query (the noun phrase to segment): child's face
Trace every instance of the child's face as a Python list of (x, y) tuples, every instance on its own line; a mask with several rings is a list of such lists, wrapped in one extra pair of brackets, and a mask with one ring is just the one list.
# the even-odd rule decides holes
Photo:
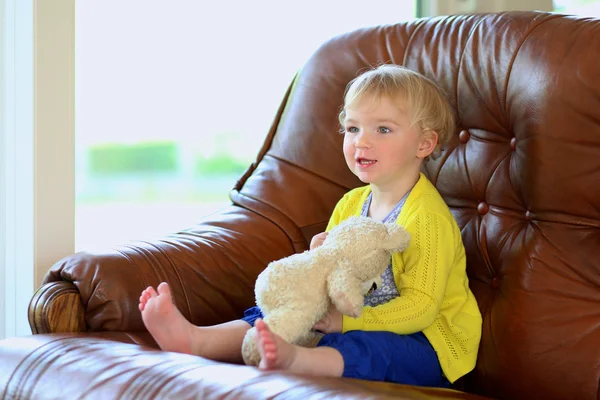
[(415, 179), (418, 175), (424, 155), (422, 149), (422, 136), (420, 128), (416, 126), (411, 127), (409, 110), (401, 99), (391, 99), (386, 96), (378, 99), (374, 102), (372, 97), (366, 96), (351, 107), (346, 109), (346, 115), (344, 127), (344, 143), (343, 148), (345, 159), (349, 168), (362, 182), (374, 185), (381, 189), (392, 188), (395, 183)]

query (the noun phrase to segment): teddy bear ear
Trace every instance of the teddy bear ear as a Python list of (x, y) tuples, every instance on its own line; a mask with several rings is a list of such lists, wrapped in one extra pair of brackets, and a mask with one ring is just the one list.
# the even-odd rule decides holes
[(410, 234), (401, 226), (395, 223), (386, 223), (385, 225), (387, 232), (387, 237), (384, 244), (384, 248), (392, 253), (404, 251), (408, 247), (410, 240)]

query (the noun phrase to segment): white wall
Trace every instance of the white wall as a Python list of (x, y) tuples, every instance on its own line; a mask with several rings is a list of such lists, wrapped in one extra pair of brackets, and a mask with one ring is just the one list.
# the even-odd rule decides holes
[(35, 0), (35, 212), (35, 288), (39, 286), (48, 268), (58, 260), (74, 252), (74, 167), (75, 91), (74, 87), (75, 67), (74, 59), (75, 33), (75, 0)]

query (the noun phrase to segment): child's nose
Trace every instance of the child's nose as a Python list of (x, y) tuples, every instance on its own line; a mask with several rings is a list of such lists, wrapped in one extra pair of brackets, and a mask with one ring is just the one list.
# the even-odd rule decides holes
[(367, 135), (363, 132), (362, 132), (355, 136), (355, 147), (358, 148), (369, 148), (370, 146), (370, 141)]

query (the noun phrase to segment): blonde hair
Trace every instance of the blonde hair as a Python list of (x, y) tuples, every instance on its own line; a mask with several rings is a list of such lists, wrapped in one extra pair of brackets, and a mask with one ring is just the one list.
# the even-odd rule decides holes
[(433, 81), (418, 73), (401, 66), (385, 64), (359, 75), (347, 85), (344, 97), (344, 104), (339, 115), (339, 121), (343, 126), (346, 115), (346, 110), (367, 96), (372, 96), (374, 101), (384, 96), (393, 99), (401, 98), (405, 100), (412, 118), (411, 127), (418, 126), (422, 132), (430, 130), (436, 132), (438, 136), (438, 144), (430, 157), (436, 159), (454, 134), (455, 128), (454, 115), (449, 102), (444, 92)]

